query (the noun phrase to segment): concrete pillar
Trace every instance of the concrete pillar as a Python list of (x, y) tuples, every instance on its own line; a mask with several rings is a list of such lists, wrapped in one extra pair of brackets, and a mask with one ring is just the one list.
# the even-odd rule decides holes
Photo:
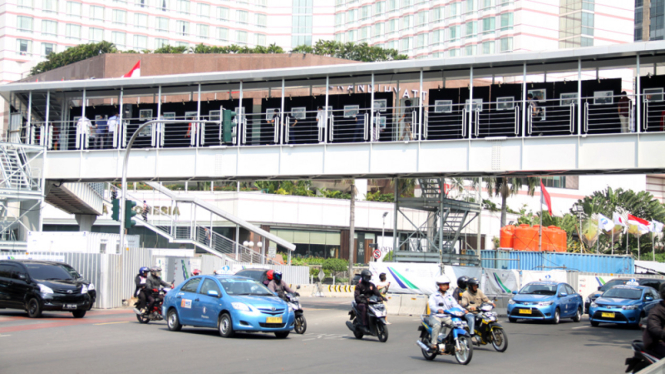
[(28, 231), (39, 231), (40, 211), (40, 200), (24, 200), (18, 204), (20, 208), (16, 213), (16, 217), (23, 215), (20, 220), (23, 225), (18, 224), (14, 227), (18, 228), (18, 235), (17, 240), (22, 241), (28, 241)]
[(90, 232), (94, 223), (96, 220), (97, 216), (95, 215), (79, 214), (75, 214), (75, 218), (77, 222), (79, 225), (79, 231), (86, 231)]

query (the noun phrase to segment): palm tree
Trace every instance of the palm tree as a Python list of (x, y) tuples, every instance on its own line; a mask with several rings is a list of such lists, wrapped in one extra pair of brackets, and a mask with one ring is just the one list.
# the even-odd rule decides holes
[(489, 177), (487, 181), (488, 192), (491, 194), (493, 190), (494, 196), (501, 196), (501, 227), (506, 226), (507, 204), (507, 199), (511, 196), (516, 195), (521, 190), (523, 186), (526, 186), (529, 196), (534, 196), (536, 188), (539, 184), (540, 179), (536, 177), (517, 178), (515, 177), (507, 178), (509, 177)]

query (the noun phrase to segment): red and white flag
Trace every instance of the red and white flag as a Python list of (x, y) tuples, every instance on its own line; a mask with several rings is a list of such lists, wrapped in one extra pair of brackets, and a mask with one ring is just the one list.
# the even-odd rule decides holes
[(620, 214), (616, 212), (613, 212), (613, 220), (615, 225), (624, 226), (622, 227), (627, 227), (626, 219)]
[(629, 213), (627, 217), (628, 219), (628, 225), (631, 226), (637, 226), (638, 231), (642, 234), (643, 234), (647, 233), (651, 231), (651, 222), (648, 221), (637, 217), (630, 214)]
[(140, 77), (140, 71), (141, 61), (139, 60), (129, 72), (124, 75), (123, 74), (123, 78), (129, 78), (136, 77)]
[(552, 211), (551, 198), (544, 185), (542, 182), (542, 178), (540, 182), (541, 188), (541, 210), (543, 201), (547, 204), (548, 210), (551, 217), (552, 215)]

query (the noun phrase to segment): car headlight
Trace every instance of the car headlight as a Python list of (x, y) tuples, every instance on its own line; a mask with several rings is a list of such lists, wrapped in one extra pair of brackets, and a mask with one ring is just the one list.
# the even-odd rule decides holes
[(550, 302), (539, 302), (538, 305), (541, 306), (549, 306), (553, 304), (553, 301), (548, 301)]
[(233, 308), (240, 311), (244, 311), (248, 312), (251, 311), (250, 307), (245, 304), (241, 302), (233, 302), (232, 304)]
[(630, 305), (626, 306), (623, 306), (622, 310), (633, 310), (638, 309), (639, 305)]
[(86, 285), (82, 285), (81, 292), (81, 294), (87, 294), (88, 292), (88, 287)]
[(46, 294), (53, 294), (54, 292), (51, 288), (42, 284), (39, 284), (40, 292)]
[(509, 305), (512, 305), (517, 303), (512, 299), (511, 298), (508, 302)]
[(95, 287), (93, 283), (90, 283), (88, 286), (88, 290), (91, 291), (95, 290)]
[(599, 307), (597, 306), (599, 305), (594, 302), (592, 302), (591, 305), (591, 307)]

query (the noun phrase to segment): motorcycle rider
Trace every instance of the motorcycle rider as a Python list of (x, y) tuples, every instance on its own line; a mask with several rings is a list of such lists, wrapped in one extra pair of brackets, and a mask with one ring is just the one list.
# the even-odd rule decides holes
[(273, 271), (273, 278), (268, 285), (268, 289), (273, 292), (277, 293), (280, 298), (286, 301), (286, 293), (292, 293), (294, 292), (286, 283), (282, 281), (282, 273), (279, 271)]
[(458, 304), (452, 294), (448, 293), (450, 282), (449, 278), (445, 275), (441, 275), (435, 279), (438, 290), (429, 297), (428, 303), (430, 310), (430, 315), (427, 320), (427, 322), (432, 328), (432, 333), (430, 337), (430, 349), (438, 350), (437, 339), (443, 323), (450, 327), (453, 319), (447, 316), (438, 317), (437, 314), (443, 315), (445, 310), (456, 308), (463, 310), (466, 310)]
[(664, 300), (662, 300), (650, 310), (647, 319), (647, 327), (643, 335), (643, 343), (647, 352), (660, 359), (665, 357), (665, 297), (665, 283), (662, 283), (659, 289), (659, 294)]
[(152, 312), (155, 302), (162, 300), (162, 296), (158, 294), (159, 287), (166, 287), (170, 286), (172, 289), (174, 284), (170, 284), (162, 280), (160, 277), (161, 268), (157, 267), (152, 267), (150, 270), (150, 274), (147, 278), (146, 285), (146, 289), (148, 293), (148, 299), (149, 303), (147, 309), (148, 312)]
[(467, 281), (467, 290), (462, 295), (461, 305), (471, 312), (465, 316), (467, 320), (472, 338), (475, 336), (475, 316), (478, 312), (478, 307), (484, 303), (490, 303), (495, 306), (479, 287), (479, 282), (477, 278), (473, 277)]
[(273, 279), (273, 276), (274, 270), (268, 270), (266, 273), (266, 280), (263, 281), (263, 284), (267, 287)]
[(141, 267), (138, 273), (135, 278), (135, 283), (136, 287), (135, 289), (134, 296), (138, 297), (137, 309), (142, 310), (146, 305), (146, 298), (147, 300), (146, 291), (146, 285), (149, 268), (147, 267)]
[(457, 283), (458, 287), (455, 289), (453, 294), (455, 299), (458, 303), (460, 303), (462, 296), (463, 292), (465, 292), (467, 288), (467, 282), (469, 281), (469, 277), (467, 276), (462, 276), (458, 278)]
[(197, 276), (201, 274), (201, 271), (197, 269), (194, 269), (192, 272), (192, 276)]
[(375, 295), (383, 299), (378, 288), (370, 282), (372, 275), (369, 270), (366, 269), (361, 272), (361, 281), (356, 285), (354, 295), (357, 310), (358, 310), (362, 324), (360, 327), (363, 333), (369, 335), (371, 334), (369, 328), (367, 315), (369, 299), (371, 296)]

